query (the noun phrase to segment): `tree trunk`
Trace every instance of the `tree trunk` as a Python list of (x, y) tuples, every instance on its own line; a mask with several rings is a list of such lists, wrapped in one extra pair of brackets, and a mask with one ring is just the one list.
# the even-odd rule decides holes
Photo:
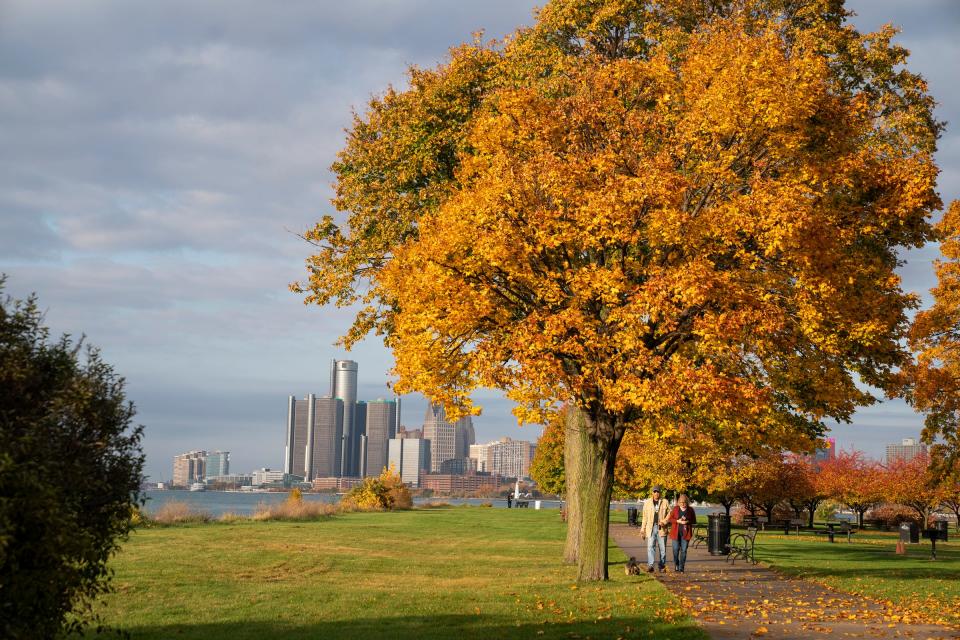
[(734, 503), (735, 505), (735, 501), (731, 500), (729, 501), (721, 501), (721, 505), (725, 508), (726, 517), (729, 519), (731, 516), (731, 510)]
[(766, 516), (768, 525), (773, 525), (773, 512), (777, 505), (775, 504), (768, 503), (761, 506), (761, 510), (762, 509)]
[(570, 405), (565, 410), (564, 422), (565, 426), (564, 454), (565, 476), (565, 485), (567, 501), (567, 533), (563, 559), (566, 564), (577, 564), (579, 556), (581, 529), (580, 504), (580, 478), (582, 474), (581, 463), (582, 452), (586, 447), (589, 441), (586, 418), (580, 408)]
[(613, 429), (608, 425), (596, 425), (590, 430), (601, 435), (590, 435), (586, 428), (587, 415), (581, 413), (578, 437), (580, 444), (575, 452), (578, 456), (575, 465), (579, 471), (576, 492), (578, 496), (578, 508), (580, 523), (580, 536), (577, 563), (579, 581), (607, 580), (609, 510), (613, 484), (615, 461), (621, 438), (612, 435)]
[(808, 501), (806, 506), (809, 512), (809, 522), (808, 526), (812, 529), (814, 527), (815, 513), (817, 508), (822, 501), (823, 500), (817, 499), (812, 499)]

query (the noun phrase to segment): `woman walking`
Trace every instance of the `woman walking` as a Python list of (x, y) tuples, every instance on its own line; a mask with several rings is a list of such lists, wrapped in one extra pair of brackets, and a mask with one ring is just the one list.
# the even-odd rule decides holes
[(672, 542), (672, 546), (675, 572), (684, 573), (685, 563), (688, 545), (692, 537), (693, 527), (696, 522), (696, 516), (693, 508), (689, 506), (689, 500), (686, 494), (680, 494), (677, 499), (677, 503), (672, 510), (668, 518), (668, 522), (671, 526), (669, 537)]

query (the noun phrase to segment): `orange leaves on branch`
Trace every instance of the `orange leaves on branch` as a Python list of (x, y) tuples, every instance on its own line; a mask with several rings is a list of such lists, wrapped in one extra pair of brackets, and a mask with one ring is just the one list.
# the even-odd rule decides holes
[(944, 259), (936, 262), (935, 267), (938, 283), (931, 291), (935, 301), (931, 308), (917, 313), (910, 331), (910, 345), (917, 353), (916, 362), (905, 368), (899, 377), (902, 392), (916, 409), (927, 414), (922, 438), (933, 445), (931, 452), (934, 471), (941, 478), (960, 478), (960, 201), (954, 201), (937, 226), (941, 239), (940, 249)]
[(517, 403), (519, 420), (542, 421), (563, 402), (572, 402), (607, 430), (601, 439), (612, 445), (636, 429), (634, 467), (650, 466), (641, 459), (685, 437), (720, 455), (786, 447), (808, 451), (826, 416), (843, 420), (872, 399), (854, 380), (881, 386), (905, 357), (900, 343), (912, 297), (902, 292), (894, 270), (901, 247), (922, 245), (930, 234), (927, 217), (939, 204), (931, 155), (939, 128), (921, 80), (900, 68), (905, 53), (890, 44), (890, 32), (865, 37), (842, 25), (845, 12), (834, 4), (736, 0), (729, 12), (679, 0), (552, 0), (539, 12), (537, 24), (494, 46), (468, 45), (454, 49), (448, 62), (433, 70), (412, 72), (410, 89), (389, 91), (358, 118), (337, 164), (337, 206), (351, 216), (345, 226), (325, 221), (308, 236), (322, 248), (310, 261), (309, 302), (367, 303), (345, 342), (378, 330), (396, 356), (397, 391), (420, 391), (461, 411), (472, 411), (469, 394), (479, 386), (501, 388)]

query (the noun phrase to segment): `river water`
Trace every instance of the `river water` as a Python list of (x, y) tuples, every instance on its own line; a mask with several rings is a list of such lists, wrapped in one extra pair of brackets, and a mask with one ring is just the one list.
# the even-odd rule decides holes
[[(261, 503), (274, 504), (284, 501), (288, 494), (284, 492), (245, 492), (211, 491), (193, 492), (182, 490), (145, 491), (147, 499), (145, 509), (147, 513), (153, 513), (168, 501), (184, 502), (199, 511), (205, 511), (216, 517), (226, 513), (245, 515), (253, 514)], [(454, 506), (467, 505), (478, 506), (489, 502), (496, 508), (507, 508), (506, 498), (450, 498), (437, 496), (430, 498), (415, 497), (414, 502), (416, 506), (432, 503), (446, 503)], [(340, 495), (304, 493), (303, 500), (336, 504), (340, 499)], [(717, 511), (722, 511), (722, 506), (695, 504), (698, 516)], [(611, 510), (624, 510), (628, 507), (637, 507), (636, 502), (612, 502)], [(559, 509), (560, 500), (540, 500), (542, 509)], [(529, 507), (534, 508), (533, 499)]]
[[(285, 500), (288, 493), (270, 492), (239, 492), (211, 491), (193, 492), (181, 490), (168, 490), (158, 491), (145, 491), (147, 499), (145, 509), (147, 513), (153, 513), (168, 501), (184, 502), (197, 510), (207, 512), (216, 517), (226, 513), (235, 513), (239, 515), (249, 515), (255, 512), (259, 503), (275, 504)], [(490, 503), (497, 508), (506, 508), (506, 500), (502, 498), (492, 499), (464, 498), (447, 498), (443, 497), (423, 498), (418, 497), (413, 499), (416, 505), (431, 503), (447, 503), (455, 506), (464, 505), (478, 506), (485, 503)], [(312, 501), (336, 504), (341, 496), (333, 494), (321, 494), (303, 493), (304, 501)], [(558, 500), (541, 500), (541, 509), (558, 509), (560, 504)]]

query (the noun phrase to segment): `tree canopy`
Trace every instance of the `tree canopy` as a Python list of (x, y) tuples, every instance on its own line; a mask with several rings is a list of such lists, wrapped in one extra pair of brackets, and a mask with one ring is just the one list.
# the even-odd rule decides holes
[(937, 285), (931, 292), (934, 298), (933, 306), (918, 313), (910, 330), (910, 345), (918, 353), (916, 362), (905, 368), (900, 378), (906, 396), (917, 410), (926, 413), (923, 440), (932, 445), (932, 458), (934, 472), (942, 476), (960, 476), (960, 201), (954, 201), (936, 227), (941, 240), (940, 248), (943, 258), (935, 264)]
[[(809, 449), (828, 417), (843, 420), (874, 399), (856, 383), (887, 388), (891, 372), (904, 361), (905, 311), (916, 304), (895, 273), (900, 248), (921, 246), (933, 235), (927, 217), (939, 206), (932, 155), (939, 130), (923, 80), (903, 68), (907, 51), (892, 44), (893, 29), (863, 36), (846, 24), (843, 3), (836, 0), (718, 0), (699, 4), (678, 0), (553, 0), (538, 13), (536, 25), (497, 43), (460, 46), (436, 70), (413, 70), (408, 91), (390, 90), (358, 118), (337, 164), (338, 207), (350, 214), (343, 229), (330, 216), (306, 236), (320, 248), (309, 260), (308, 302), (367, 303), (344, 340), (348, 344), (375, 329), (395, 354), (398, 392), (419, 391), (458, 410), (473, 411), (470, 393), (480, 386), (504, 389), (522, 421), (542, 421), (564, 402), (577, 409), (581, 471), (567, 466), (567, 486), (583, 477), (592, 501), (581, 510), (598, 520), (583, 530), (605, 557), (605, 506), (621, 441), (630, 431), (641, 440), (707, 432), (714, 443), (803, 442)], [(604, 577), (597, 560), (581, 577)]]

